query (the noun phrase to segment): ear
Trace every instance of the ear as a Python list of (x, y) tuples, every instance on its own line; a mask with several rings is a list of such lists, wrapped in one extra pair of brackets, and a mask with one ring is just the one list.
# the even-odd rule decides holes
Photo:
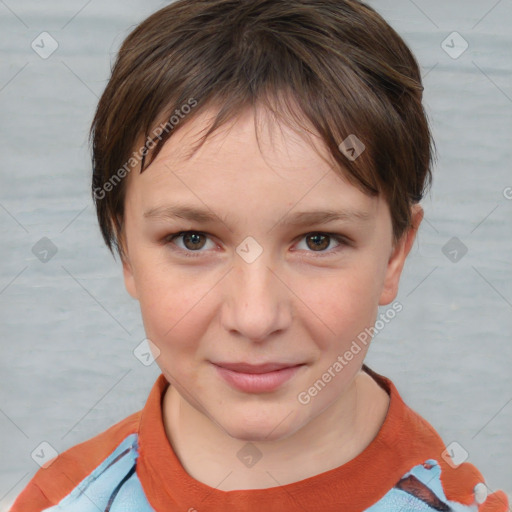
[(424, 216), (423, 208), (418, 204), (412, 205), (411, 220), (411, 225), (396, 244), (393, 249), (387, 265), (384, 283), (379, 302), (379, 305), (385, 305), (389, 304), (396, 298), (398, 291), (400, 277), (407, 257), (411, 249), (421, 222)]
[(138, 297), (132, 265), (130, 261), (129, 255), (124, 232), (124, 225), (121, 233), (118, 237), (118, 242), (121, 254), (121, 259), (123, 268), (123, 272), (125, 287), (127, 291), (134, 299), (138, 299)]
[(122, 263), (123, 265), (123, 273), (126, 291), (135, 299), (138, 299), (138, 296), (135, 284), (135, 281), (131, 264), (126, 256), (125, 256)]

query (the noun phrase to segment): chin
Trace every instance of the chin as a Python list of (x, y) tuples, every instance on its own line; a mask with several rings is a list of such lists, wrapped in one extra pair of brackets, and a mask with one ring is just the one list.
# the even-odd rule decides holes
[(284, 417), (273, 415), (270, 417), (263, 418), (259, 421), (253, 418), (250, 422), (241, 418), (237, 419), (232, 417), (230, 423), (221, 423), (226, 433), (235, 439), (248, 442), (267, 442), (284, 440), (292, 435), (300, 429), (303, 425), (293, 422), (293, 415), (289, 413), (289, 417), (283, 416)]

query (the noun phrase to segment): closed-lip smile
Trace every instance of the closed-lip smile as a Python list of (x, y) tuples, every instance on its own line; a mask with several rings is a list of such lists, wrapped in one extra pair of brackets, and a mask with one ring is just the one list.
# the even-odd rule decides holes
[(241, 373), (254, 374), (260, 374), (267, 373), (301, 365), (302, 363), (283, 363), (271, 362), (263, 364), (257, 365), (246, 363), (236, 363), (221, 362), (217, 363), (212, 363), (218, 366), (233, 371)]
[(297, 374), (306, 365), (303, 363), (286, 363), (270, 362), (256, 365), (242, 362), (236, 363), (220, 362), (218, 363), (212, 363), (221, 378), (233, 388), (246, 393), (269, 393), (278, 389)]

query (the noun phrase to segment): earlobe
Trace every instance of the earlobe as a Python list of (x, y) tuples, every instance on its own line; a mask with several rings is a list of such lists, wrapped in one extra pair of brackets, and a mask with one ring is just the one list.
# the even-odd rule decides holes
[(414, 242), (418, 230), (424, 215), (423, 209), (418, 203), (412, 207), (411, 217), (411, 226), (402, 236), (393, 249), (387, 265), (386, 273), (380, 298), (379, 305), (386, 305), (391, 303), (396, 297), (398, 293), (399, 281), (405, 262)]

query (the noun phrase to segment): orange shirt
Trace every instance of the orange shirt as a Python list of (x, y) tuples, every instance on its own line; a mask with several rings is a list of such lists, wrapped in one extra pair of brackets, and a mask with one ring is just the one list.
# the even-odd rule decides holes
[(444, 443), (430, 424), (404, 403), (393, 383), (387, 378), (374, 372), (364, 364), (363, 368), (391, 395), (387, 415), (376, 437), (360, 454), (342, 466), (294, 483), (266, 489), (223, 491), (208, 486), (194, 479), (184, 470), (165, 433), (162, 415), (162, 399), (168, 384), (163, 374), (158, 377), (143, 408), (96, 436), (61, 453), (45, 469), (41, 468), (17, 498), (10, 512), (34, 512), (48, 509), (61, 511), (148, 512), (178, 511), (183, 512), (261, 512), (313, 511), (332, 512), (371, 512), (452, 510), (456, 511), (504, 512), (508, 511), (508, 499), (501, 490), (487, 495), (483, 477), (472, 464), (465, 462), (456, 467), (446, 453)]

